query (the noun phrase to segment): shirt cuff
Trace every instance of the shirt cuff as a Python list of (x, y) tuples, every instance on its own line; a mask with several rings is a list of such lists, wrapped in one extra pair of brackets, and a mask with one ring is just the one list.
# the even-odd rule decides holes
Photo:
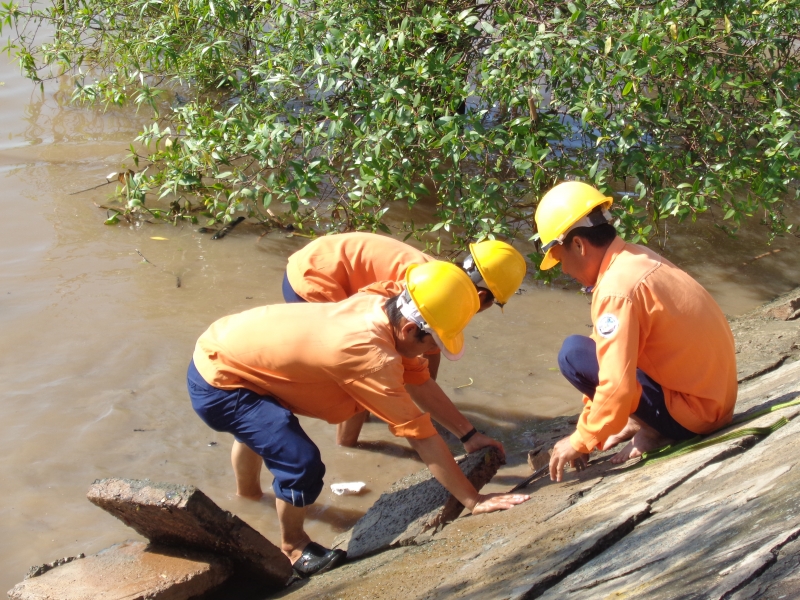
[(576, 430), (570, 437), (570, 442), (573, 449), (584, 454), (590, 454), (598, 444), (596, 438), (592, 438), (587, 442), (584, 440), (579, 431)]
[(437, 432), (431, 420), (430, 414), (426, 413), (406, 423), (394, 425), (390, 424), (389, 429), (395, 436), (416, 439), (424, 439), (432, 437), (437, 434)]

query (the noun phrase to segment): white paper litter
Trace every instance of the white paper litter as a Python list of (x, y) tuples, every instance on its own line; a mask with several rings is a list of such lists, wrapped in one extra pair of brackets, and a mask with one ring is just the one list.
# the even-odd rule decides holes
[(337, 483), (330, 486), (333, 493), (337, 495), (355, 495), (360, 493), (367, 485), (363, 482), (346, 482), (344, 483)]

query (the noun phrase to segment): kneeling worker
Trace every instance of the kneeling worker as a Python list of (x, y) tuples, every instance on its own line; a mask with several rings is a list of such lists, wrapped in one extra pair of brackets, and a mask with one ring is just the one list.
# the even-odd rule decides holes
[[(448, 358), (463, 351), (463, 330), (478, 309), (478, 296), (469, 278), (455, 265), (438, 261), (408, 268), (403, 293), (388, 299), (376, 294), (358, 294), (339, 303), (291, 304), (260, 307), (217, 320), (198, 340), (188, 372), (188, 388), (194, 410), (211, 428), (235, 435), (231, 458), (239, 496), (261, 498), (260, 472), (262, 460), (274, 477), (273, 487), (281, 530), (281, 549), (301, 575), (307, 576), (332, 568), (346, 557), (343, 551), (329, 550), (310, 540), (303, 527), (306, 509), (321, 493), (325, 471), (318, 448), (303, 431), (295, 414), (339, 423), (366, 409), (386, 421), (394, 435), (407, 438), (437, 480), (474, 514), (506, 509), (529, 499), (521, 494), (479, 494), (459, 469), (447, 447), (432, 425), (430, 414), (421, 412), (404, 388), (402, 357), (416, 357), (438, 346)], [(469, 421), (450, 404), (434, 417), (460, 439), (468, 452), (499, 443), (475, 431)]]
[(591, 338), (574, 335), (566, 339), (558, 356), (560, 371), (584, 396), (584, 406), (574, 434), (557, 442), (550, 460), (550, 478), (560, 482), (567, 462), (577, 469), (586, 465), (586, 456), (596, 448), (606, 450), (630, 438), (630, 443), (611, 460), (619, 464), (670, 442), (712, 432), (731, 421), (738, 388), (733, 337), (725, 316), (707, 291), (683, 271), (648, 248), (623, 242), (616, 234), (608, 210), (613, 200), (587, 184), (567, 181), (553, 188), (542, 199), (534, 216), (545, 254), (540, 269), (548, 269), (561, 262), (562, 270), (592, 291), (591, 313), (594, 328)]

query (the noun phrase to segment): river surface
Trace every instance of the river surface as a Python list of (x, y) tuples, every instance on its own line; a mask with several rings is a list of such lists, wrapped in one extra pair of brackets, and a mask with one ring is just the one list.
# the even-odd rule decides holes
[[(146, 118), (131, 111), (100, 112), (68, 105), (69, 87), (47, 86), (43, 96), (4, 55), (0, 57), (0, 195), (3, 222), (0, 235), (0, 443), (2, 494), (0, 502), (0, 593), (22, 579), (29, 566), (80, 553), (92, 553), (137, 534), (84, 499), (88, 486), (99, 477), (143, 478), (196, 485), (222, 507), (236, 513), (275, 542), (279, 539), (272, 496), (256, 503), (235, 497), (229, 460), (230, 436), (211, 431), (192, 413), (185, 387), (185, 370), (197, 338), (217, 317), (265, 304), (282, 302), (280, 284), (287, 256), (308, 241), (279, 231), (260, 238), (261, 229), (245, 223), (221, 241), (214, 241), (187, 225), (104, 226), (106, 211), (96, 206), (107, 202), (113, 186), (71, 195), (101, 182), (125, 163), (128, 145)], [(439, 383), (474, 424), (506, 443), (510, 463), (490, 486), (492, 490), (506, 489), (529, 471), (524, 459), (532, 441), (530, 425), (539, 419), (578, 412), (581, 397), (566, 384), (556, 370), (556, 353), (565, 335), (590, 332), (589, 301), (573, 283), (542, 286), (526, 280), (524, 290), (504, 308), (481, 314), (467, 329), (467, 354), (461, 362), (443, 364)], [(754, 224), (733, 241), (709, 222), (695, 228), (675, 227), (665, 253), (709, 289), (727, 314), (738, 315), (800, 283), (800, 240), (788, 236), (767, 248), (765, 232)], [(403, 440), (394, 439), (380, 422), (369, 422), (362, 435), (365, 447), (345, 450), (334, 445), (334, 426), (304, 418), (303, 425), (321, 449), (328, 468), (326, 483), (365, 480), (368, 492), (358, 497), (336, 497), (327, 487), (311, 512), (307, 531), (324, 545), (355, 521), (393, 481), (422, 467)], [(264, 487), (269, 490), (270, 476), (263, 474)]]

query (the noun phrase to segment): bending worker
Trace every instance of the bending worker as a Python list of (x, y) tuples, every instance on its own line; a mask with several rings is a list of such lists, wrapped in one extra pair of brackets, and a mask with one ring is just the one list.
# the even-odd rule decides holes
[[(320, 237), (290, 256), (283, 281), (283, 294), (286, 302), (338, 302), (353, 295), (363, 288), (387, 296), (397, 294), (407, 270), (411, 264), (424, 264), (434, 259), (411, 246), (391, 237), (361, 232), (353, 232)], [(504, 306), (522, 283), (527, 268), (523, 256), (506, 242), (493, 240), (470, 244), (470, 253), (462, 263), (462, 268), (476, 287), (480, 303), (479, 313), (495, 305)], [(422, 359), (406, 360), (406, 382), (413, 397), (434, 393), (420, 387), (431, 377), (436, 380), (441, 359), (439, 351), (435, 350)], [(337, 427), (337, 443), (344, 446), (355, 446), (369, 412), (362, 412)]]
[[(392, 237), (362, 232), (352, 232), (319, 237), (289, 257), (283, 284), (285, 302), (338, 302), (353, 295), (363, 288), (379, 282), (402, 282), (409, 265), (424, 264), (435, 259)], [(494, 303), (502, 307), (519, 288), (526, 272), (525, 260), (519, 252), (507, 243), (495, 239), (470, 244), (470, 253), (462, 263), (462, 267), (477, 288), (481, 311), (488, 309)]]
[(342, 302), (264, 306), (217, 320), (198, 340), (188, 372), (188, 388), (194, 410), (209, 427), (235, 435), (231, 456), (238, 496), (257, 499), (262, 496), (260, 474), (262, 461), (274, 476), (273, 487), (281, 530), (281, 548), (299, 574), (306, 576), (332, 568), (346, 557), (342, 551), (327, 549), (310, 540), (303, 527), (306, 509), (321, 493), (325, 471), (318, 448), (302, 429), (295, 414), (339, 423), (366, 409), (387, 422), (394, 435), (407, 438), (437, 480), (474, 514), (506, 509), (529, 499), (527, 495), (511, 494), (480, 495), (459, 469), (447, 447), (432, 425), (431, 416), (462, 440), (468, 453), (498, 443), (479, 433), (450, 402), (436, 404), (431, 414), (422, 412), (404, 388), (402, 357), (416, 357), (438, 346), (447, 357), (458, 355), (464, 347), (462, 331), (478, 309), (478, 298), (471, 280), (454, 264), (437, 261), (407, 269), (403, 294), (387, 299), (377, 294), (358, 294)]
[(648, 248), (623, 242), (612, 225), (609, 209), (613, 200), (583, 182), (565, 182), (551, 189), (542, 199), (534, 216), (545, 254), (540, 269), (548, 269), (560, 262), (563, 271), (592, 291), (591, 315), (594, 329), (591, 338), (577, 335), (567, 337), (558, 356), (560, 371), (584, 396), (584, 406), (574, 434), (557, 442), (550, 459), (550, 478), (560, 482), (567, 462), (577, 469), (586, 465), (586, 456), (596, 448), (606, 450), (627, 439), (631, 442), (611, 459), (618, 464), (675, 440), (683, 440), (718, 429), (731, 421), (737, 394), (737, 379), (733, 336), (723, 313), (707, 291), (680, 269)]

